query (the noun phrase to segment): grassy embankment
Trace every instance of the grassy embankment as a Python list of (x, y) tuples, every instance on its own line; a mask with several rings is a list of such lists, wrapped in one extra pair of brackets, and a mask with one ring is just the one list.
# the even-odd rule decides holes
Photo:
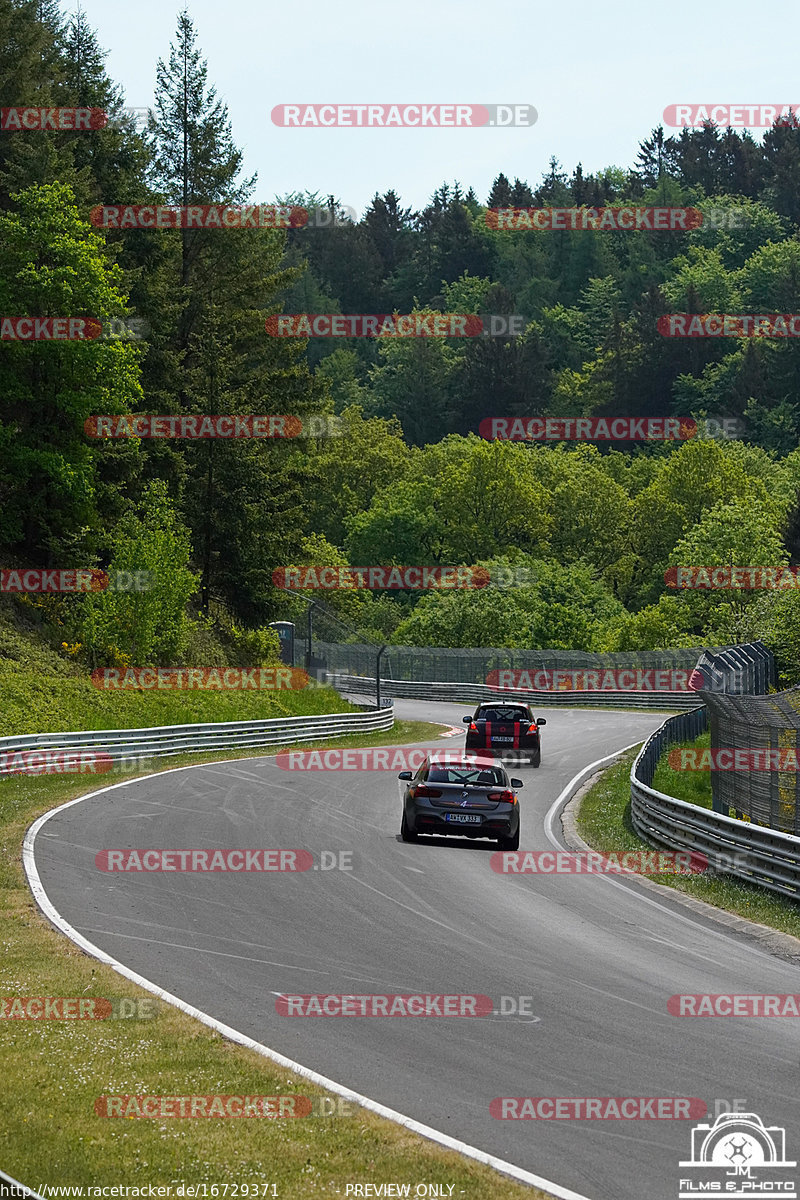
[[(646, 845), (634, 832), (630, 817), (630, 769), (638, 749), (625, 754), (621, 761), (603, 772), (581, 801), (577, 824), (579, 834), (593, 848), (604, 853), (643, 849)], [(670, 887), (738, 915), (800, 938), (800, 904), (729, 876), (707, 877), (703, 875), (690, 876), (650, 875), (659, 884)], [(703, 807), (711, 808), (710, 773), (703, 771), (677, 770), (669, 766), (665, 754), (657, 766), (653, 787), (660, 792)], [(709, 747), (711, 737), (707, 732), (695, 740), (679, 743), (678, 747)]]
[[(0, 1022), (0, 1062), (3, 1074), (0, 1167), (33, 1188), (42, 1185), (160, 1185), (205, 1184), (208, 1196), (225, 1194), (270, 1195), (298, 1198), (345, 1194), (346, 1183), (408, 1183), (436, 1181), (454, 1185), (452, 1196), (496, 1199), (543, 1195), (477, 1163), (466, 1160), (359, 1108), (354, 1115), (289, 1119), (105, 1119), (94, 1114), (94, 1101), (101, 1094), (326, 1095), (322, 1091), (254, 1052), (232, 1044), (202, 1024), (163, 1004), (154, 1020), (7, 1020)], [(352, 709), (334, 690), (318, 689), (290, 693), (99, 693), (73, 664), (16, 629), (0, 625), (0, 714), (3, 734), (250, 719)], [(33, 902), (20, 861), (24, 832), (41, 813), (119, 777), (54, 776), (13, 777), (0, 782), (0, 996), (131, 997), (149, 995), (82, 952), (49, 925)], [(390, 733), (352, 736), (307, 746), (397, 744), (436, 737), (441, 727), (400, 721)], [(269, 754), (268, 748), (156, 759), (148, 771), (218, 759)]]

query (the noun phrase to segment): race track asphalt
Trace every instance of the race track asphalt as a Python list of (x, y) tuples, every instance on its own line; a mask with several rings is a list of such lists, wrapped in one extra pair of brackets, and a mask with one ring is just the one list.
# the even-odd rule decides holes
[[(788, 1158), (800, 1151), (800, 1052), (792, 1019), (676, 1018), (666, 1008), (673, 993), (800, 993), (798, 968), (633, 883), (589, 875), (501, 875), (489, 867), (494, 844), (455, 838), (400, 843), (400, 784), (390, 772), (284, 771), (270, 758), (189, 767), (137, 781), (74, 805), (48, 820), (35, 839), (35, 859), (44, 889), (60, 915), (89, 940), (147, 979), (258, 1041), (400, 1112), (594, 1200), (677, 1200), (693, 1120), (496, 1120), (488, 1108), (494, 1097), (699, 1097), (714, 1120), (715, 1100), (738, 1098), (769, 1125), (786, 1126)], [(549, 849), (543, 818), (567, 782), (586, 765), (640, 739), (663, 722), (663, 713), (546, 709), (542, 768), (513, 770), (523, 778), (521, 850)], [(276, 1012), (276, 998), (282, 994), (445, 993), (530, 996), (535, 1019), (495, 1015), (475, 1018), (287, 1017)], [(105, 873), (94, 865), (98, 850), (132, 848), (307, 848), (316, 868), (302, 873)], [(396, 716), (459, 725), (469, 706), (396, 701)], [(351, 870), (317, 870), (322, 850), (349, 853)], [(436, 749), (461, 749), (464, 737), (435, 740)]]

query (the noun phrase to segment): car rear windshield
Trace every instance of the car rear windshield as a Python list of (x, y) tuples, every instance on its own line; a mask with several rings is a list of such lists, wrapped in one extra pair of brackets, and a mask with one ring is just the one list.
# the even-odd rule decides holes
[(503, 708), (493, 707), (495, 708), (480, 709), (477, 715), (477, 719), (492, 722), (520, 722), (527, 721), (531, 723), (532, 719), (528, 711), (522, 708), (515, 708), (507, 707)]
[(506, 786), (505, 772), (500, 768), (476, 768), (472, 769), (463, 767), (432, 767), (425, 782), (442, 783), (451, 783), (482, 786)]

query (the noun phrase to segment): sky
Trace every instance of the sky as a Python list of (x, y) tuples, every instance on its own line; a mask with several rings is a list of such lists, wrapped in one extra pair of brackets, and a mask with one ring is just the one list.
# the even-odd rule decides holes
[[(633, 166), (639, 145), (662, 120), (665, 107), (676, 103), (800, 105), (795, 39), (775, 8), (772, 14), (747, 0), (705, 5), (692, 0), (675, 0), (668, 6), (625, 0), (619, 3), (573, 0), (565, 4), (518, 0), (514, 5), (475, 0), (411, 0), (390, 4), (372, 0), (284, 3), (268, 0), (189, 0), (187, 7), (198, 34), (197, 46), (208, 63), (209, 80), (228, 107), (235, 141), (244, 154), (244, 174), (259, 173), (252, 202), (268, 203), (295, 190), (332, 194), (360, 216), (375, 194), (394, 189), (406, 207), (421, 208), (444, 181), (473, 187), (482, 203), (499, 172), (538, 185), (554, 154), (568, 173), (581, 161), (585, 175), (611, 165)], [(156, 61), (168, 57), (180, 6), (159, 0), (82, 0), (82, 6), (106, 52), (109, 75), (124, 88), (126, 105), (145, 108), (153, 103)], [(537, 121), (530, 127), (388, 128), (285, 128), (272, 123), (271, 112), (277, 104), (527, 104), (537, 109)]]

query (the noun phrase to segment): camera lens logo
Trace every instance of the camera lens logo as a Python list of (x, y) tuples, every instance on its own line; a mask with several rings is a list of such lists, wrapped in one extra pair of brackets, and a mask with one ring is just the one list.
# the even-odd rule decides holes
[(777, 1126), (766, 1127), (760, 1117), (753, 1113), (724, 1113), (712, 1124), (702, 1123), (692, 1128), (691, 1159), (680, 1161), (681, 1168), (692, 1168), (684, 1173), (692, 1178), (680, 1178), (679, 1200), (693, 1200), (710, 1192), (736, 1198), (752, 1197), (755, 1192), (767, 1192), (793, 1200), (797, 1200), (796, 1180), (782, 1177), (786, 1169), (798, 1164), (785, 1158), (785, 1129)]

